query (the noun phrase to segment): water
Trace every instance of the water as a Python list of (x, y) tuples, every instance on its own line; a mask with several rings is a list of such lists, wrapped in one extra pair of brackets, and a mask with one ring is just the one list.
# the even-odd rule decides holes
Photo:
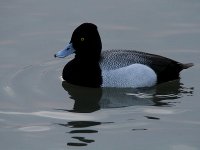
[[(6, 150), (18, 149), (22, 150), (29, 149), (33, 150), (48, 149), (53, 150), (76, 149), (91, 149), (140, 150), (148, 149), (161, 150), (198, 150), (200, 146), (199, 142), (200, 134), (200, 103), (199, 66), (200, 52), (199, 48), (200, 38), (200, 1), (189, 1), (177, 0), (159, 1), (155, 0), (149, 1), (145, 0), (121, 1), (92, 1), (88, 0), (82, 1), (75, 1), (19, 0), (17, 1), (0, 1), (0, 8), (0, 102), (0, 148)], [(136, 49), (165, 56), (186, 63), (193, 62), (195, 66), (182, 72), (180, 80), (169, 82), (152, 88), (144, 89), (114, 88), (92, 89), (70, 85), (60, 79), (61, 72), (64, 66), (72, 57), (64, 59), (57, 59), (53, 58), (54, 53), (65, 46), (69, 40), (74, 29), (83, 22), (92, 22), (97, 24), (102, 38), (103, 49), (121, 48), (126, 49)]]

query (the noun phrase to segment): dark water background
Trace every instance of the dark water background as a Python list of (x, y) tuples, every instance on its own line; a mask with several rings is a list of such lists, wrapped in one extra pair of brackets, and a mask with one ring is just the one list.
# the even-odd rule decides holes
[[(161, 150), (200, 150), (200, 81), (199, 77), (200, 71), (200, 0), (170, 0), (163, 1), (153, 0), (133, 0), (117, 1), (109, 0), (94, 1), (90, 0), (78, 1), (61, 0), (57, 1), (48, 0), (1, 0), (0, 5), (0, 127), (0, 149), (7, 150), (62, 150), (66, 149), (107, 150), (144, 150), (148, 149)], [(93, 89), (74, 86), (61, 81), (60, 76), (64, 65), (72, 58), (60, 59), (53, 58), (54, 53), (63, 48), (69, 41), (73, 30), (82, 22), (91, 22), (97, 24), (102, 39), (103, 49), (112, 49), (117, 48), (134, 49), (165, 56), (186, 63), (193, 62), (195, 66), (181, 73), (181, 80), (171, 82), (147, 89), (119, 89), (115, 88)]]

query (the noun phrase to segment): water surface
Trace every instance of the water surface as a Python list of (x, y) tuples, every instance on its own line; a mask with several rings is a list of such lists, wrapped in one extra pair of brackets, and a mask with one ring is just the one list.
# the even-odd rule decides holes
[[(42, 150), (46, 149), (55, 150), (73, 149), (102, 150), (112, 149), (119, 150), (123, 149), (130, 150), (134, 149), (139, 150), (149, 149), (160, 150), (198, 150), (200, 146), (199, 142), (200, 134), (200, 93), (199, 77), (200, 71), (200, 52), (199, 48), (200, 38), (200, 2), (195, 0), (190, 1), (178, 0), (159, 1), (155, 0), (150, 1), (146, 0), (120, 1), (94, 1), (88, 0), (80, 1), (19, 0), (17, 1), (0, 1), (0, 8), (0, 102), (0, 148), (6, 150), (16, 149), (21, 150)], [(65, 46), (70, 39), (72, 31), (82, 22), (92, 22), (97, 24), (102, 40), (104, 50), (116, 48), (123, 49), (134, 49), (169, 57), (178, 61), (186, 63), (193, 62), (196, 66), (181, 72), (181, 79), (159, 85), (155, 87), (138, 89), (124, 88), (112, 88), (94, 89), (75, 86), (62, 81), (60, 77), (64, 65), (74, 56), (64, 59), (57, 59), (53, 58), (54, 53)]]

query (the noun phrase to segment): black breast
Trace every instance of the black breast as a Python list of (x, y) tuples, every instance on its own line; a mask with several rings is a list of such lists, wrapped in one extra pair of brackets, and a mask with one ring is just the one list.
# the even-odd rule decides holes
[(91, 87), (99, 87), (102, 85), (102, 81), (101, 70), (98, 62), (94, 62), (80, 61), (81, 60), (77, 61), (76, 59), (73, 59), (73, 60), (66, 64), (65, 68), (64, 66), (62, 77), (63, 75), (63, 79), (69, 83), (82, 86)]

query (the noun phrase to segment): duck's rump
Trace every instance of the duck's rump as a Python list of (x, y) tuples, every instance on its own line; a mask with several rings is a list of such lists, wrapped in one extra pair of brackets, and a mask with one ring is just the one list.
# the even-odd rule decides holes
[(190, 67), (194, 65), (190, 63), (188, 64), (183, 64), (168, 58), (157, 55), (137, 51), (133, 50), (106, 50), (108, 51), (103, 51), (101, 57), (100, 65), (103, 70), (111, 70), (120, 69), (118, 68), (129, 66), (129, 65), (137, 63), (146, 65), (153, 69), (157, 75), (157, 83), (161, 83), (180, 78), (179, 77), (179, 73), (181, 70), (189, 68)]

